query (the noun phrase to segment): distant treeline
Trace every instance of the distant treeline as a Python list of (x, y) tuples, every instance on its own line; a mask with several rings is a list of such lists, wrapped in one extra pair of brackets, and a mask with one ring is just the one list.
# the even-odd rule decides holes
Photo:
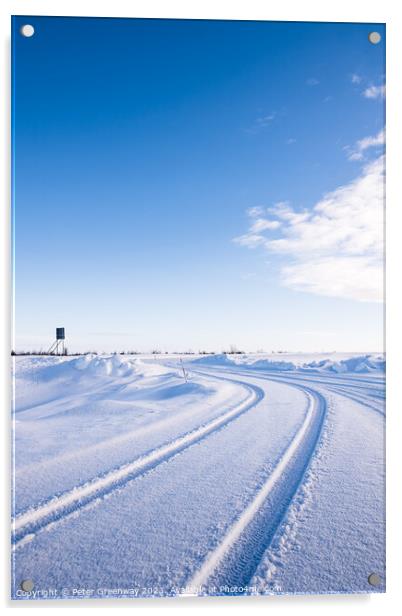
[[(135, 350), (130, 350), (116, 351), (109, 353), (94, 351), (90, 351), (69, 353), (66, 348), (64, 352), (58, 355), (70, 356), (97, 355), (111, 354), (116, 355), (144, 355), (148, 354), (157, 355), (215, 355), (216, 351), (209, 351), (203, 350), (195, 351), (191, 350), (183, 351), (163, 351), (155, 349), (148, 352), (142, 352)], [(46, 356), (57, 355), (57, 354), (42, 350), (22, 351), (11, 350), (11, 356)], [(230, 350), (223, 350), (222, 353), (227, 354), (244, 354), (245, 352), (232, 347)]]

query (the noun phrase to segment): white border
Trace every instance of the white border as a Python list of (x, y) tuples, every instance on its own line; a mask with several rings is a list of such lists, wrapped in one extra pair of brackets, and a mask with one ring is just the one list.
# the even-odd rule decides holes
[[(2, 191), (0, 258), (3, 291), (0, 305), (2, 314), (0, 334), (2, 352), (0, 356), (2, 381), (0, 389), (2, 396), (4, 469), (2, 473), (3, 548), (0, 564), (0, 583), (3, 606), (19, 611), (27, 609), (59, 609), (76, 610), (94, 607), (102, 609), (130, 608), (141, 614), (163, 610), (167, 612), (187, 610), (222, 614), (226, 610), (231, 613), (242, 613), (246, 610), (278, 612), (288, 614), (293, 610), (300, 616), (326, 612), (371, 616), (382, 610), (390, 610), (400, 604), (399, 576), (402, 571), (401, 561), (402, 547), (401, 536), (402, 514), (400, 449), (402, 406), (401, 394), (402, 312), (401, 300), (402, 240), (402, 205), (399, 191), (402, 172), (401, 153), (402, 132), (401, 128), (402, 80), (399, 61), (402, 57), (402, 29), (401, 11), (396, 0), (337, 0), (331, 3), (314, 0), (282, 0), (275, 2), (256, 0), (239, 1), (229, 0), (158, 1), (154, 0), (133, 1), (47, 0), (3, 0), (0, 10), (1, 56), (1, 89), (3, 105), (0, 120), (0, 133), (3, 137), (0, 152), (0, 184)], [(9, 88), (10, 14), (142, 17), (260, 19), (298, 21), (358, 21), (387, 22), (387, 313), (388, 394), (387, 445), (387, 581), (388, 589), (386, 595), (358, 596), (354, 595), (269, 597), (265, 598), (224, 598), (153, 600), (115, 600), (75, 602), (10, 602), (8, 598), (9, 588), (9, 510), (6, 505), (9, 500), (9, 434), (8, 413), (10, 406), (9, 383), (10, 317), (9, 301), (10, 287), (9, 268), (10, 258), (9, 226), (10, 174), (9, 139), (10, 124), (9, 113)]]

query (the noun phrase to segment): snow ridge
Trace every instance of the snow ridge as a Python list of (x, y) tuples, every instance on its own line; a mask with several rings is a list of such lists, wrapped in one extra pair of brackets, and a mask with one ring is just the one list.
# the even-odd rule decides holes
[(360, 374), (379, 373), (385, 373), (386, 363), (384, 357), (380, 355), (361, 355), (347, 358), (337, 361), (331, 358), (323, 359), (318, 361), (304, 362), (297, 363), (290, 361), (267, 359), (257, 359), (244, 355), (239, 355), (236, 359), (228, 357), (227, 353), (202, 357), (194, 360), (192, 363), (215, 366), (233, 366), (253, 369), (275, 371), (299, 371), (331, 373), (339, 374), (346, 373), (356, 373)]

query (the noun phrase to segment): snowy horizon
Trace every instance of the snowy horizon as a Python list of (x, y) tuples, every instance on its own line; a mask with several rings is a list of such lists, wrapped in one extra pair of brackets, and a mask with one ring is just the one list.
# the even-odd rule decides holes
[[(240, 348), (233, 344), (233, 349), (229, 348), (206, 349), (202, 348), (196, 349), (189, 348), (170, 350), (163, 348), (155, 349), (151, 348), (140, 350), (131, 347), (109, 350), (100, 350), (94, 347), (88, 348), (84, 350), (72, 349), (66, 343), (66, 355), (71, 356), (76, 355), (88, 354), (107, 355), (120, 354), (145, 356), (160, 355), (242, 355), (324, 355), (329, 356), (335, 354), (350, 356), (357, 355), (385, 355), (385, 350), (361, 349), (346, 350), (338, 349), (317, 349), (313, 350), (297, 349), (292, 349), (280, 350)], [(16, 350), (12, 349), (12, 353), (18, 355), (24, 355), (47, 354), (47, 349), (35, 348), (28, 349), (20, 349)], [(61, 350), (59, 353), (53, 352), (51, 354), (62, 356)]]

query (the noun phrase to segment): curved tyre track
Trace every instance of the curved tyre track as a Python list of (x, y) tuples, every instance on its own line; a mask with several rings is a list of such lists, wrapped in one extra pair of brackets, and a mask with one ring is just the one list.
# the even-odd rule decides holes
[[(369, 409), (383, 416), (384, 416), (385, 412), (373, 404), (371, 399), (360, 392), (361, 391), (351, 393), (344, 385), (343, 383), (330, 382), (326, 381), (317, 381), (315, 385), (322, 385), (326, 390), (337, 394), (349, 400), (356, 402)], [(268, 376), (260, 377), (266, 380), (276, 380), (276, 381), (290, 384), (294, 382), (293, 380), (288, 378), (285, 376), (279, 376), (276, 375), (272, 376)], [(296, 380), (301, 381), (301, 378)]]
[[(303, 383), (308, 380), (315, 385), (321, 386), (327, 390), (337, 394), (347, 399), (358, 403), (383, 416), (386, 415), (384, 411), (371, 403), (371, 399), (358, 392), (354, 395), (345, 388), (345, 383), (342, 382), (338, 383), (335, 381), (326, 381), (319, 379), (312, 380), (300, 375), (292, 375), (292, 377), (288, 377), (284, 374), (279, 374), (275, 373), (246, 371), (240, 371), (227, 372), (232, 374), (252, 377), (266, 381), (274, 381), (301, 387), (303, 389), (308, 389), (308, 387), (304, 388)], [(374, 396), (383, 402), (384, 397)], [(361, 386), (359, 389), (363, 389)]]
[[(193, 576), (188, 584), (190, 588), (197, 589), (198, 595), (208, 592), (205, 585), (218, 587), (216, 594), (230, 594), (230, 587), (242, 587), (247, 586), (264, 554), (271, 542), (298, 488), (302, 482), (306, 471), (314, 454), (319, 441), (326, 412), (326, 400), (320, 393), (308, 387), (297, 384), (286, 383), (303, 391), (309, 399), (309, 406), (301, 427), (283, 452), (276, 466), (242, 514), (232, 526), (224, 538), (209, 555), (199, 570)], [(226, 585), (225, 589), (220, 592), (218, 588)], [(232, 594), (240, 594), (237, 589)]]
[[(349, 400), (356, 402), (369, 409), (383, 416), (385, 415), (384, 411), (373, 404), (371, 399), (359, 392), (356, 392), (355, 395), (345, 388), (343, 383), (341, 384), (335, 382), (333, 383), (326, 381), (316, 381), (314, 385), (320, 385), (327, 390), (337, 394)], [(285, 376), (281, 376), (274, 374), (276, 375), (259, 375), (259, 378), (266, 380), (273, 380), (291, 385), (297, 380), (302, 388), (302, 379), (293, 379)]]
[(349, 391), (337, 386), (333, 387), (326, 387), (327, 390), (344, 397), (361, 405), (372, 410), (382, 416), (386, 415), (385, 414), (384, 410), (372, 404), (370, 398), (361, 394), (352, 395)]
[[(118, 467), (83, 484), (73, 488), (15, 516), (12, 523), (13, 535), (12, 541), (14, 549), (33, 538), (36, 533), (72, 514), (77, 513), (92, 502), (105, 496), (111, 492), (124, 486), (134, 479), (148, 472), (160, 464), (167, 461), (217, 431), (222, 429), (248, 411), (255, 407), (265, 394), (263, 390), (257, 386), (238, 382), (233, 379), (226, 379), (242, 384), (250, 393), (249, 397), (234, 408), (187, 433), (154, 449), (130, 462)], [(217, 379), (222, 378), (210, 376)]]

